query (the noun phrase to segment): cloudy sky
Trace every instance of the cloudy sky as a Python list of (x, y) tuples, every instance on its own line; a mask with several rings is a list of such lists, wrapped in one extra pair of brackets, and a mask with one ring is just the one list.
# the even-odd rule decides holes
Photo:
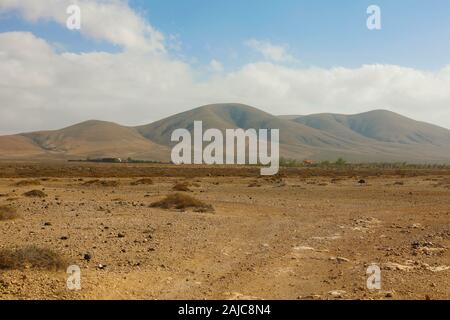
[[(355, 113), (376, 109), (388, 109), (416, 119), (431, 122), (450, 129), (450, 2), (446, 0), (424, 1), (419, 0), (373, 1), (234, 0), (220, 1), (198, 0), (66, 0), (0, 0), (0, 134), (58, 128), (89, 119), (100, 119), (131, 125), (148, 123), (201, 105), (220, 102), (239, 102), (249, 104), (274, 114)], [(367, 7), (375, 3), (381, 8), (382, 30), (369, 31), (366, 25)], [(66, 27), (67, 7), (75, 3), (81, 8), (81, 30), (70, 30)]]

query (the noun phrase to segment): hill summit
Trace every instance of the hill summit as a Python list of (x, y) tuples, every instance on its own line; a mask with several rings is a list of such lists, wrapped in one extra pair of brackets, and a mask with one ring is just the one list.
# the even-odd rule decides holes
[(85, 157), (119, 157), (146, 160), (169, 161), (171, 147), (175, 144), (170, 141), (172, 132), (176, 129), (184, 128), (192, 132), (194, 121), (202, 121), (205, 129), (216, 128), (220, 130), (241, 128), (246, 129), (280, 129), (280, 148), (281, 156), (294, 159), (331, 160), (343, 158), (351, 162), (400, 162), (423, 163), (450, 163), (450, 130), (427, 123), (414, 120), (386, 110), (376, 110), (354, 115), (329, 114), (317, 114), (302, 116), (276, 116), (247, 105), (235, 103), (226, 103), (202, 106), (146, 125), (129, 127), (110, 122), (91, 120), (58, 130), (27, 133), (0, 137), (0, 159), (65, 159)]

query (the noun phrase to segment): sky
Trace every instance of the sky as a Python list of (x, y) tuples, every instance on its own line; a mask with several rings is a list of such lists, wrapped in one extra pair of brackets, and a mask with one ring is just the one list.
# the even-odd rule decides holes
[[(127, 125), (145, 124), (205, 104), (224, 102), (239, 102), (248, 104), (273, 114), (358, 113), (376, 109), (387, 109), (415, 119), (450, 128), (450, 2), (446, 0), (423, 1), (419, 0), (340, 0), (318, 0), (314, 1), (292, 0), (235, 0), (221, 1), (199, 0), (0, 0), (0, 134), (59, 128), (89, 119), (112, 121)], [(65, 10), (74, 3), (79, 6), (81, 14), (81, 29), (69, 30), (65, 24), (69, 16)], [(366, 8), (376, 4), (381, 10), (381, 30), (368, 30), (366, 22), (369, 16)]]

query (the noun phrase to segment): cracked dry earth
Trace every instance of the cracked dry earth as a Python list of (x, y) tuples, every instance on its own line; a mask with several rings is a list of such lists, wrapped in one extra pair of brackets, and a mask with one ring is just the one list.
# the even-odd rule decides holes
[[(70, 291), (66, 288), (67, 270), (43, 270), (31, 265), (0, 269), (0, 299), (446, 299), (450, 298), (450, 185), (447, 178), (441, 176), (391, 177), (368, 177), (365, 185), (360, 185), (356, 177), (336, 179), (325, 177), (304, 178), (289, 176), (281, 180), (241, 177), (205, 177), (188, 179), (195, 184), (188, 194), (214, 207), (215, 211), (203, 213), (152, 208), (150, 204), (171, 193), (175, 183), (187, 181), (183, 178), (153, 177), (153, 185), (131, 185), (137, 178), (104, 178), (105, 185), (87, 184), (88, 178), (38, 178), (34, 185), (17, 183), (27, 179), (0, 179), (0, 204), (14, 207), (21, 216), (17, 219), (0, 221), (0, 249), (19, 249), (31, 245), (52, 250), (66, 259), (68, 265), (75, 264), (81, 268), (81, 291)], [(368, 290), (366, 270), (373, 262), (381, 267), (381, 290)], [(46, 198), (30, 198), (22, 194), (33, 189), (44, 191)]]

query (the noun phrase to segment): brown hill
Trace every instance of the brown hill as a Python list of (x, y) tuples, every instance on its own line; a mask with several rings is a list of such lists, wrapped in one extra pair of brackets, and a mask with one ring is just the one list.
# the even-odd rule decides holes
[(203, 121), (203, 129), (216, 128), (223, 130), (237, 128), (280, 129), (280, 152), (283, 157), (300, 159), (333, 160), (341, 157), (353, 162), (383, 162), (450, 163), (450, 130), (410, 119), (388, 111), (378, 110), (356, 115), (323, 114), (306, 116), (291, 116), (277, 117), (252, 107), (240, 104), (215, 104), (201, 107), (166, 118), (150, 124), (131, 128), (109, 122), (95, 121), (87, 121), (61, 130), (37, 132), (11, 136), (0, 137), (0, 153), (2, 158), (35, 158), (116, 157), (168, 161), (170, 157), (170, 149), (173, 143), (169, 140), (174, 129), (185, 128), (192, 131), (194, 121), (199, 120)]
[(280, 129), (280, 143), (290, 145), (301, 145), (313, 147), (331, 147), (329, 146), (344, 148), (352, 146), (348, 142), (325, 132), (291, 121), (287, 121), (247, 105), (246, 104), (217, 104), (204, 106), (169, 117), (148, 125), (140, 126), (136, 128), (141, 134), (151, 140), (159, 143), (163, 145), (171, 145), (170, 141), (171, 133), (176, 129), (181, 128), (185, 128), (192, 132), (194, 121), (202, 121), (204, 130), (211, 128), (216, 128), (221, 130), (238, 128), (247, 129), (251, 128), (258, 129)]
[[(166, 118), (151, 124), (142, 126), (136, 128), (140, 133), (149, 139), (163, 145), (171, 146), (170, 138), (172, 131), (178, 128), (186, 128), (192, 132), (194, 120), (202, 120), (204, 129), (215, 128), (223, 130), (227, 128), (259, 129), (268, 128), (280, 128), (280, 146), (281, 154), (286, 157), (299, 159), (334, 160), (340, 157), (356, 162), (408, 161), (413, 162), (450, 162), (450, 153), (436, 145), (450, 145), (445, 139), (445, 135), (449, 130), (412, 120), (393, 113), (381, 111), (376, 111), (350, 117), (346, 126), (344, 120), (336, 121), (333, 115), (315, 115), (303, 117), (287, 116), (277, 117), (252, 107), (240, 104), (216, 104), (201, 107)], [(369, 132), (375, 133), (379, 129), (386, 137), (390, 131), (394, 137), (396, 132), (402, 131), (403, 136), (409, 137), (419, 136), (405, 130), (409, 128), (415, 128), (416, 132), (422, 132), (423, 140), (412, 143), (407, 143), (403, 140), (389, 139), (374, 135), (370, 136)], [(436, 138), (436, 144), (431, 144), (427, 142)], [(367, 129), (371, 123), (372, 130)]]
[(436, 146), (446, 146), (450, 145), (450, 130), (423, 122), (416, 121), (387, 110), (376, 110), (368, 112), (354, 115), (326, 114), (321, 114), (296, 117), (294, 121), (338, 136), (342, 136), (354, 140), (363, 140), (367, 138), (382, 142), (387, 142), (405, 144), (422, 144)]
[(33, 157), (41, 155), (45, 152), (37, 145), (33, 141), (33, 140), (27, 137), (19, 135), (11, 135), (9, 136), (0, 136), (0, 159), (5, 158), (12, 158)]
[(168, 149), (142, 137), (135, 129), (122, 126), (111, 122), (95, 121), (87, 121), (60, 130), (29, 133), (23, 134), (18, 136), (33, 142), (35, 146), (40, 147), (42, 153), (47, 156), (60, 157), (131, 157), (139, 159), (167, 160)]

